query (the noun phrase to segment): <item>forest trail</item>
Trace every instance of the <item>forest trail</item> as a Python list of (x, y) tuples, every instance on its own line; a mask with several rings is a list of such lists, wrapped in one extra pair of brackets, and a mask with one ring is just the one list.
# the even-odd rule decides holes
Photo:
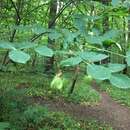
[(102, 123), (103, 122), (104, 122), (111, 125), (112, 126), (114, 130), (130, 130), (130, 109), (125, 106), (120, 105), (120, 104), (110, 98), (106, 92), (101, 92), (98, 90), (98, 86), (93, 82), (92, 87), (101, 94), (102, 98), (99, 104), (95, 106), (88, 106), (76, 104), (63, 102), (63, 100), (61, 99), (54, 101), (49, 100), (45, 100), (41, 98), (37, 98), (35, 99), (37, 103), (43, 104), (47, 106), (50, 110), (58, 111), (62, 111), (71, 115), (77, 118), (78, 119), (95, 119)]

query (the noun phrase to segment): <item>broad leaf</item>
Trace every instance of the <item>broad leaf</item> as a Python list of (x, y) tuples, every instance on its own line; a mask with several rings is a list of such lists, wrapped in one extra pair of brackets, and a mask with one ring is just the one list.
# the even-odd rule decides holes
[(44, 28), (42, 25), (36, 24), (37, 25), (33, 25), (32, 30), (32, 32), (36, 33), (34, 34), (39, 34), (47, 32), (49, 32), (48, 29)]
[(58, 39), (62, 36), (61, 33), (60, 33), (55, 30), (50, 30), (50, 33), (48, 35), (51, 40), (57, 40)]
[(106, 40), (111, 40), (111, 39), (116, 37), (119, 36), (119, 31), (117, 30), (111, 30), (107, 31), (102, 37), (104, 42)]
[(25, 53), (25, 52), (18, 50), (13, 50), (9, 52), (9, 58), (15, 62), (19, 63), (23, 63), (24, 64), (30, 59), (30, 55)]
[(82, 15), (76, 15), (74, 21), (74, 25), (78, 30), (82, 36), (86, 36), (87, 32), (86, 25), (86, 21)]
[(128, 88), (130, 88), (130, 78), (125, 75), (121, 74), (115, 74), (117, 75), (112, 75), (110, 79), (111, 84), (112, 84), (117, 87), (120, 88), (125, 88), (123, 89)]
[(109, 62), (108, 67), (112, 73), (122, 71), (124, 68), (125, 70), (126, 65), (122, 64), (114, 64), (110, 63)]
[(103, 66), (100, 65), (90, 64), (87, 66), (87, 71), (88, 75), (92, 76), (94, 79), (102, 80), (109, 79), (111, 76), (111, 71), (107, 68)]
[(103, 40), (101, 36), (87, 36), (86, 38), (87, 42), (89, 42), (91, 44), (95, 44), (102, 45), (102, 42)]
[(42, 46), (37, 48), (34, 50), (42, 56), (52, 57), (54, 55), (53, 50), (49, 48), (46, 46)]
[(27, 49), (35, 47), (37, 44), (36, 43), (26, 42), (21, 42), (23, 43), (19, 43), (15, 44), (15, 47), (18, 49)]
[(15, 48), (12, 43), (4, 41), (0, 41), (0, 48), (5, 49), (14, 49), (15, 51)]
[(79, 57), (73, 57), (69, 58), (65, 60), (61, 61), (61, 65), (64, 66), (73, 66), (78, 65), (81, 61), (82, 63), (82, 59)]
[(104, 54), (101, 54), (96, 52), (86, 51), (87, 52), (83, 52), (79, 53), (79, 55), (82, 59), (87, 60), (90, 62), (95, 62), (100, 61), (104, 59), (108, 58), (108, 56)]
[(77, 32), (72, 32), (67, 29), (62, 29), (62, 31), (64, 39), (64, 44), (63, 45), (65, 49), (67, 48), (69, 44), (74, 42), (74, 39), (80, 34)]
[(116, 6), (119, 5), (120, 1), (121, 0), (112, 0), (112, 3), (111, 1), (112, 6)]

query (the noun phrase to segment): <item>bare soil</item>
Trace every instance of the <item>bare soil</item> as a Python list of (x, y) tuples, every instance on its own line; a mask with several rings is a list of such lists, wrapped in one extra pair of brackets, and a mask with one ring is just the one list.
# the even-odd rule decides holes
[(48, 100), (40, 98), (34, 98), (34, 100), (38, 103), (45, 105), (51, 110), (56, 111), (61, 111), (70, 114), (70, 115), (75, 117), (78, 119), (94, 119), (99, 121), (100, 122), (104, 122), (111, 125), (112, 126), (114, 130), (130, 130), (130, 108), (121, 105), (115, 101), (110, 97), (108, 95), (106, 92), (100, 92), (98, 89), (98, 87), (94, 81), (92, 85), (93, 87), (93, 88), (101, 94), (102, 98), (99, 104), (94, 106), (88, 106), (77, 104), (69, 103), (65, 102), (61, 99), (55, 100)]

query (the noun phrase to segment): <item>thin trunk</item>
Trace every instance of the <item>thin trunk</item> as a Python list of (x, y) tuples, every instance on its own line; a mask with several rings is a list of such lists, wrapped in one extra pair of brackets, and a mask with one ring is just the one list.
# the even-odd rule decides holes
[(78, 65), (75, 69), (75, 73), (74, 77), (72, 81), (72, 85), (71, 85), (69, 93), (68, 92), (69, 95), (73, 93), (75, 87), (78, 77), (80, 69)]
[[(51, 29), (55, 29), (56, 21), (53, 21), (56, 16), (57, 12), (57, 0), (52, 0), (50, 4), (49, 19), (48, 24), (48, 28)], [(46, 59), (45, 64), (45, 72), (51, 72), (53, 68), (54, 62), (54, 56), (50, 58), (48, 58)], [(54, 46), (54, 42), (56, 41), (50, 39), (49, 37), (48, 40), (48, 47), (52, 48), (53, 50)]]
[[(103, 19), (102, 26), (103, 24), (103, 33), (107, 32), (109, 29), (109, 17), (106, 13)], [(110, 60), (109, 56), (108, 58), (101, 61), (101, 64), (107, 64)], [(110, 1), (111, 0), (102, 0), (102, 4), (105, 4), (103, 5), (108, 6)], [(109, 47), (105, 47), (106, 51), (108, 48)], [(108, 55), (108, 54), (107, 53), (107, 55)]]
[[(22, 0), (19, 0), (16, 4), (11, 0), (10, 1), (12, 5), (15, 10), (15, 25), (18, 26), (19, 25), (21, 20), (20, 15), (21, 1)], [(11, 34), (9, 41), (12, 42), (13, 42), (16, 34), (16, 29), (14, 29)], [(5, 65), (6, 64), (7, 56), (8, 58), (9, 51), (7, 51), (3, 59), (2, 65)]]

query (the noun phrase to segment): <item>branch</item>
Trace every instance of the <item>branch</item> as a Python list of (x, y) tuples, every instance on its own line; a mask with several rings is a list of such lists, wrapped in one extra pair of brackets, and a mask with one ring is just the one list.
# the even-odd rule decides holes
[[(50, 24), (51, 27), (60, 16), (63, 12), (73, 1), (70, 1), (64, 5), (61, 10)], [(43, 35), (46, 34), (44, 33), (46, 32), (42, 33), (38, 35), (37, 35), (30, 40), (33, 42)]]
[(21, 19), (19, 13), (19, 9), (18, 9), (13, 1), (14, 0), (10, 0), (16, 12), (18, 20), (20, 21)]
[(25, 12), (25, 16), (26, 16), (36, 10), (40, 8), (45, 5), (48, 5), (50, 3), (45, 3), (43, 4), (42, 4), (34, 8), (30, 11), (26, 13)]

